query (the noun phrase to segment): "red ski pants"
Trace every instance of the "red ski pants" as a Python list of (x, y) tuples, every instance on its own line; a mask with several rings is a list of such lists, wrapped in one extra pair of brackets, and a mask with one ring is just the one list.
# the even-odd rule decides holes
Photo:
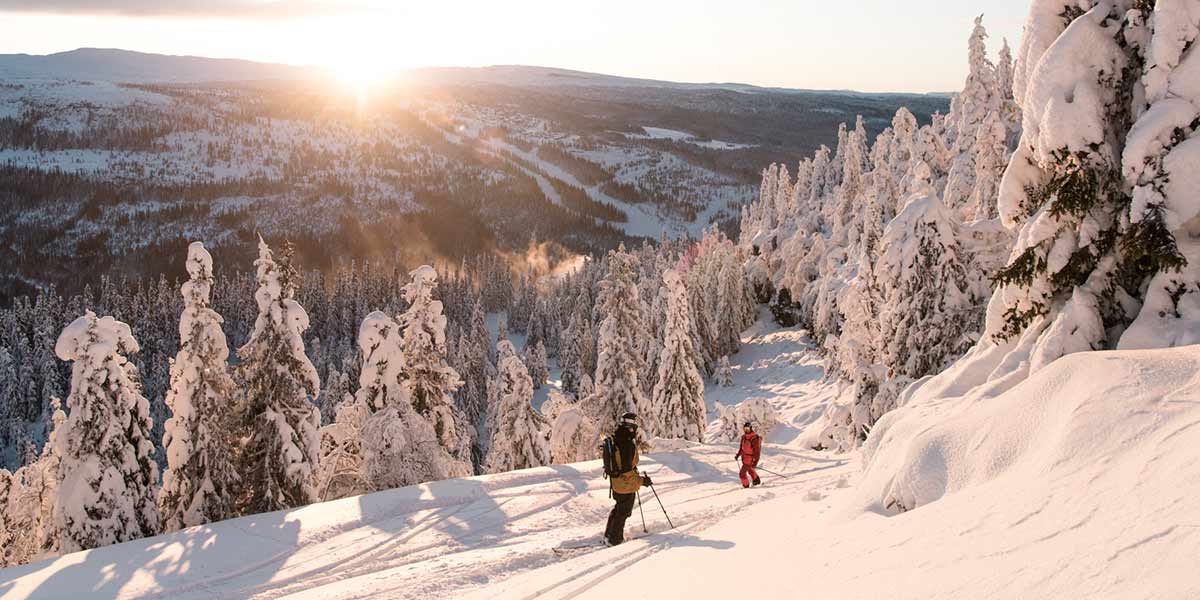
[(749, 486), (752, 480), (758, 479), (758, 476), (753, 466), (748, 463), (744, 463), (740, 470), (739, 475), (740, 481), (744, 487)]

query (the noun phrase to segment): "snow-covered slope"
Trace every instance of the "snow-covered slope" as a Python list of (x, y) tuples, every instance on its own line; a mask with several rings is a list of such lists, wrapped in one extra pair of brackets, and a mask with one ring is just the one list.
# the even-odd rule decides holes
[[(642, 534), (638, 513), (629, 521), (629, 543), (559, 558), (551, 548), (565, 541), (597, 537), (610, 504), (597, 461), (422, 485), (221, 523), (0, 572), (0, 594), (6, 598), (106, 597), (243, 598), (465, 597), (470, 598), (730, 598), (750, 591), (758, 598), (1195, 598), (1200, 590), (1194, 559), (1200, 555), (1200, 523), (1194, 511), (1200, 477), (1200, 346), (1157, 351), (1080, 354), (1062, 360), (1004, 394), (924, 404), (919, 398), (888, 416), (864, 477), (858, 457), (800, 450), (800, 432), (835, 390), (824, 387), (799, 332), (759, 325), (749, 333), (734, 366), (734, 388), (708, 390), (723, 402), (763, 395), (774, 400), (785, 423), (769, 440), (762, 465), (788, 478), (764, 473), (765, 487), (747, 491), (737, 486), (732, 446), (665, 443), (643, 461), (674, 523), (671, 530), (652, 493), (641, 494), (649, 534)], [(884, 508), (881, 493), (894, 483), (919, 492), (911, 511), (899, 513)]]
[[(610, 597), (625, 585), (636, 590), (632, 598), (730, 598), (749, 588), (759, 597), (892, 598), (1195, 598), (1199, 596), (1200, 521), (1195, 508), (1200, 486), (1200, 345), (1170, 350), (1079, 354), (1064, 358), (1016, 388), (996, 397), (959, 399), (942, 406), (910, 406), (889, 414), (869, 468), (856, 490), (810, 503), (792, 495), (766, 502), (704, 531), (710, 547), (682, 546), (643, 560), (591, 591), (594, 598)], [(916, 509), (897, 515), (883, 508), (881, 492), (898, 486), (918, 496)], [(504, 590), (529, 590), (540, 584), (513, 582)], [(817, 490), (804, 498), (817, 500), (825, 492)], [(713, 549), (723, 542), (729, 551)]]

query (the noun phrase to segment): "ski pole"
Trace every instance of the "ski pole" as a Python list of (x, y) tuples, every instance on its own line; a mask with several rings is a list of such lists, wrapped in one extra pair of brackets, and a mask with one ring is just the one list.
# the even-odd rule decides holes
[(643, 529), (644, 533), (648, 533), (644, 516), (644, 512), (642, 508), (642, 502), (640, 498), (640, 490), (637, 493), (639, 512), (641, 516), (641, 519), (643, 523)]
[(664, 514), (667, 519), (671, 529), (675, 528), (674, 527), (665, 508), (662, 503), (652, 483), (649, 487), (650, 487)]
[(768, 473), (786, 479), (790, 477), (761, 467), (755, 467), (754, 466), (755, 470), (760, 470)]

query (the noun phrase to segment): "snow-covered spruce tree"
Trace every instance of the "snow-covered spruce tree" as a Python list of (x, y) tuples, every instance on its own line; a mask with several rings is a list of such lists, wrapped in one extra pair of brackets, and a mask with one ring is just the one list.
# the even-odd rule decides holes
[(580, 336), (587, 335), (587, 331), (582, 328), (578, 314), (572, 314), (568, 325), (560, 337), (558, 362), (561, 372), (561, 382), (562, 390), (566, 393), (573, 394), (577, 393), (580, 380), (583, 374), (582, 367), (581, 347)]
[(736, 442), (742, 434), (742, 427), (745, 422), (751, 422), (757, 433), (765, 439), (779, 422), (778, 412), (770, 402), (763, 398), (754, 397), (732, 406), (727, 406), (718, 402), (714, 405), (719, 418), (707, 426), (704, 442), (709, 443), (729, 443)]
[(321, 443), (321, 454), (316, 477), (316, 493), (320, 502), (363, 494), (371, 490), (364, 476), (362, 447), (365, 442), (363, 432), (369, 413), (365, 404), (352, 396), (344, 398), (336, 407), (334, 421), (320, 429)]
[(974, 183), (961, 214), (967, 216), (967, 220), (981, 220), (992, 219), (997, 216), (996, 198), (998, 197), (1001, 178), (1008, 163), (1008, 156), (1006, 144), (1007, 131), (1003, 112), (999, 109), (990, 111), (976, 130), (974, 143), (972, 149), (974, 153)]
[(234, 415), (243, 444), (234, 462), (242, 482), (235, 508), (239, 514), (246, 515), (302, 506), (315, 500), (314, 476), (320, 456), (319, 411), (312, 401), (320, 391), (318, 373), (305, 354), (302, 335), (309, 325), (307, 314), (294, 298), (298, 276), (292, 266), (290, 245), (285, 247), (277, 262), (267, 244), (260, 239), (259, 258), (255, 261), (258, 290), (255, 295), (258, 313), (247, 343), (237, 351), (241, 362), (236, 372), (242, 395)]
[(842, 165), (841, 183), (831, 201), (835, 206), (832, 216), (832, 234), (839, 243), (852, 247), (857, 244), (858, 228), (856, 224), (860, 219), (858, 215), (866, 183), (865, 176), (869, 168), (869, 150), (863, 118), (858, 116), (855, 129), (847, 134)]
[(137, 371), (124, 355), (140, 350), (127, 325), (109, 317), (98, 317), (90, 311), (66, 327), (57, 341), (55, 352), (62, 360), (73, 361), (70, 393), (67, 399), (69, 415), (60, 432), (56, 433), (54, 453), (60, 458), (58, 486), (54, 508), (54, 523), (62, 552), (71, 552), (94, 548), (154, 535), (159, 531), (159, 515), (155, 501), (158, 469), (154, 459), (148, 401), (141, 394)]
[(233, 384), (227, 368), (229, 350), (221, 325), (223, 319), (211, 308), (212, 258), (199, 241), (189, 245), (186, 269), (191, 279), (180, 288), (185, 306), (179, 322), (180, 349), (171, 365), (171, 386), (166, 395), (166, 403), (173, 415), (165, 424), (163, 443), (167, 456), (167, 465), (158, 499), (163, 531), (168, 532), (225, 519), (233, 515), (237, 476), (232, 466), (233, 439), (230, 435)]
[(718, 367), (714, 377), (715, 383), (722, 387), (731, 387), (733, 384), (733, 380), (732, 371), (728, 357), (729, 356), (723, 356), (718, 363)]
[(1021, 110), (1014, 97), (1014, 66), (1012, 53), (1006, 38), (999, 52), (996, 64), (996, 92), (999, 97), (999, 108), (1006, 132), (1005, 141), (1005, 149), (1010, 152), (1015, 146), (1019, 138), (1021, 129)]
[(528, 363), (529, 376), (535, 389), (539, 389), (548, 382), (549, 374), (546, 352), (544, 346), (540, 340), (526, 352), (526, 359)]
[(607, 255), (607, 274), (602, 282), (596, 308), (603, 317), (599, 330), (594, 390), (585, 405), (595, 419), (600, 431), (613, 431), (621, 415), (646, 405), (638, 375), (644, 367), (640, 351), (642, 326), (641, 304), (634, 276), (637, 271), (636, 258), (625, 251), (623, 247)]
[[(903, 209), (888, 225), (880, 242), (880, 253), (874, 275), (882, 300), (878, 317), (880, 336), (879, 359), (890, 379), (900, 378), (911, 381), (941, 370), (968, 349), (974, 342), (983, 320), (982, 299), (987, 291), (980, 273), (961, 246), (962, 235), (955, 215), (941, 202), (929, 182), (923, 188), (916, 190)], [(873, 405), (868, 426), (893, 407), (888, 401)]]
[[(469, 462), (452, 456), (436, 431), (434, 417), (419, 414), (412, 399), (411, 389), (403, 378), (407, 356), (401, 347), (404, 337), (398, 324), (384, 313), (377, 311), (368, 315), (360, 327), (359, 344), (363, 359), (359, 389), (354, 399), (366, 417), (361, 426), (362, 454), (362, 480), (369, 490), (379, 490), (472, 474)], [(348, 417), (359, 418), (359, 413), (347, 413)]]
[(744, 297), (741, 291), (746, 282), (740, 266), (734, 255), (721, 256), (719, 271), (717, 272), (716, 301), (717, 312), (716, 317), (717, 328), (716, 349), (716, 356), (726, 356), (736, 354), (741, 348), (741, 332), (744, 327), (744, 310), (742, 304)]
[(601, 432), (596, 423), (578, 403), (564, 408), (558, 412), (553, 422), (549, 446), (549, 456), (552, 464), (562, 464), (594, 459), (598, 456), (598, 443), (601, 438)]
[[(1200, 34), (1200, 3), (1191, 0), (1158, 0), (1149, 19), (1151, 37), (1145, 45), (1145, 70), (1142, 79), (1145, 100), (1127, 140), (1122, 161), (1122, 173), (1133, 190), (1127, 246), (1140, 256), (1148, 248), (1173, 260), (1156, 260), (1155, 273), (1148, 286), (1141, 311), (1118, 343), (1121, 348), (1166, 347), (1200, 343), (1200, 245), (1195, 241), (1200, 235), (1196, 217), (1200, 212), (1196, 190), (1200, 188), (1200, 55), (1193, 49)], [(1186, 260), (1186, 265), (1177, 264), (1179, 256)]]
[(507, 340), (509, 337), (508, 323), (508, 319), (505, 318), (498, 321), (498, 330), (496, 340), (497, 345), (501, 341)]
[(458, 408), (466, 422), (476, 430), (474, 451), (478, 460), (482, 460), (480, 449), (478, 432), (482, 427), (487, 407), (487, 382), (490, 378), (493, 367), (491, 361), (494, 357), (491, 339), (487, 329), (481, 301), (475, 300), (470, 303), (471, 307), (469, 327), (464, 332), (463, 338), (459, 342), (460, 362), (467, 369), (461, 374), (465, 384), (460, 390)]
[(532, 407), (533, 385), (527, 370), (509, 341), (502, 341), (498, 353), (502, 357), (498, 370), (498, 402), (493, 419), (492, 436), (485, 467), (487, 473), (496, 473), (545, 465), (550, 459), (547, 441), (550, 423)]
[(944, 196), (944, 203), (956, 210), (969, 211), (962, 216), (967, 219), (974, 217), (976, 207), (965, 208), (975, 188), (977, 131), (985, 122), (989, 115), (999, 112), (999, 99), (996, 93), (996, 68), (986, 56), (985, 40), (987, 36), (981, 16), (976, 18), (975, 25), (968, 42), (969, 75), (952, 113), (948, 117), (947, 127), (953, 130), (953, 158), (948, 176)]
[(581, 377), (578, 389), (577, 396), (580, 400), (583, 400), (589, 398), (593, 395), (595, 389), (592, 377), (586, 373)]
[(446, 363), (445, 332), (446, 322), (441, 301), (432, 299), (437, 283), (437, 275), (432, 267), (422, 266), (410, 272), (411, 282), (404, 287), (403, 294), (410, 307), (397, 319), (402, 331), (400, 349), (404, 357), (400, 378), (407, 390), (413, 406), (417, 413), (431, 421), (443, 447), (449, 449), (457, 447), (458, 432), (454, 420), (452, 394), (462, 383), (458, 374)]
[(55, 526), (54, 511), (57, 501), (60, 459), (56, 452), (56, 435), (63, 430), (66, 417), (57, 398), (51, 398), (51, 418), (52, 424), (49, 437), (39, 457), (23, 466), (11, 475), (7, 504), (3, 509), (9, 532), (8, 540), (0, 550), (5, 566), (12, 566), (29, 563), (59, 553), (60, 530)]
[(1113, 347), (1139, 306), (1140, 287), (1155, 270), (1177, 268), (1184, 262), (1174, 245), (1161, 242), (1170, 235), (1151, 218), (1141, 226), (1130, 226), (1131, 197), (1121, 175), (1121, 154), (1134, 116), (1132, 108), (1142, 70), (1138, 45), (1144, 38), (1150, 4), (1131, 0), (1096, 3), (1081, 11), (1078, 3), (1053, 0), (1034, 2), (1018, 69), (1017, 92), (1023, 92), (1024, 130), (1001, 185), (998, 208), (1006, 226), (1021, 229), (1009, 263), (996, 274), (997, 290), (988, 309), (987, 335), (996, 342), (1016, 343), (1018, 352), (1029, 357), (1025, 373), (1036, 371), (1067, 353)]
[(691, 336), (692, 328), (686, 290), (680, 276), (673, 269), (663, 272), (663, 288), (659, 295), (666, 295), (667, 302), (663, 349), (657, 373), (657, 380), (648, 404), (640, 410), (647, 433), (659, 437), (700, 441), (705, 424), (706, 410), (704, 399), (704, 383), (696, 367), (696, 353)]

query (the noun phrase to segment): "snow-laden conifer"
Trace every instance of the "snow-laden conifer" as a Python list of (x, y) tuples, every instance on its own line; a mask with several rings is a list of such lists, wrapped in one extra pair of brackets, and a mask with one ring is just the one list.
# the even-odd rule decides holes
[(644, 367), (640, 352), (642, 324), (641, 304), (634, 276), (637, 266), (635, 257), (622, 248), (608, 254), (608, 269), (601, 286), (597, 309), (603, 316), (599, 330), (596, 373), (593, 392), (586, 402), (600, 429), (604, 431), (613, 430), (622, 415), (627, 412), (633, 412), (646, 403), (638, 375)]
[(163, 445), (166, 453), (167, 465), (158, 499), (163, 531), (171, 531), (225, 519), (233, 515), (238, 473), (232, 467), (233, 438), (230, 434), (233, 384), (228, 372), (228, 346), (222, 328), (222, 319), (211, 307), (212, 257), (199, 241), (189, 245), (186, 269), (190, 278), (181, 288), (185, 306), (179, 322), (180, 349), (171, 365), (171, 385), (165, 400), (172, 413), (164, 428)]
[(255, 261), (257, 290), (255, 296), (258, 312), (249, 340), (237, 351), (241, 362), (237, 371), (242, 394), (235, 416), (243, 442), (235, 462), (242, 484), (236, 507), (241, 514), (252, 514), (305, 505), (315, 500), (314, 478), (320, 451), (319, 412), (313, 401), (319, 392), (319, 376), (305, 353), (302, 335), (309, 325), (307, 313), (294, 298), (298, 277), (291, 263), (290, 247), (286, 248), (277, 262), (265, 241), (259, 240), (259, 258)]
[(433, 293), (437, 285), (437, 275), (432, 267), (422, 266), (410, 272), (411, 281), (402, 290), (409, 307), (397, 320), (401, 328), (400, 350), (404, 357), (400, 378), (404, 384), (416, 412), (431, 421), (443, 447), (454, 448), (457, 444), (457, 433), (453, 415), (453, 403), (451, 395), (462, 383), (460, 377), (446, 362), (445, 328), (446, 322), (441, 301), (433, 299)]
[(54, 350), (61, 360), (72, 361), (71, 391), (67, 399), (68, 418), (54, 438), (54, 452), (60, 460), (53, 520), (62, 552), (70, 552), (94, 548), (153, 535), (159, 532), (160, 519), (155, 500), (159, 474), (150, 433), (152, 428), (148, 401), (142, 396), (137, 371), (126, 356), (139, 350), (129, 326), (110, 317), (98, 317), (90, 311), (64, 328)]
[(706, 410), (704, 399), (704, 383), (696, 367), (696, 354), (691, 335), (692, 328), (686, 290), (681, 278), (673, 269), (663, 272), (663, 288), (659, 295), (665, 295), (667, 302), (663, 344), (657, 374), (657, 380), (647, 406), (641, 411), (643, 422), (648, 434), (653, 436), (700, 441), (705, 424)]
[(497, 387), (498, 402), (492, 420), (492, 435), (485, 467), (486, 472), (496, 473), (545, 465), (550, 461), (547, 439), (549, 435), (550, 423), (532, 407), (533, 384), (526, 367), (508, 340), (499, 342), (498, 356), (502, 357), (498, 366)]

